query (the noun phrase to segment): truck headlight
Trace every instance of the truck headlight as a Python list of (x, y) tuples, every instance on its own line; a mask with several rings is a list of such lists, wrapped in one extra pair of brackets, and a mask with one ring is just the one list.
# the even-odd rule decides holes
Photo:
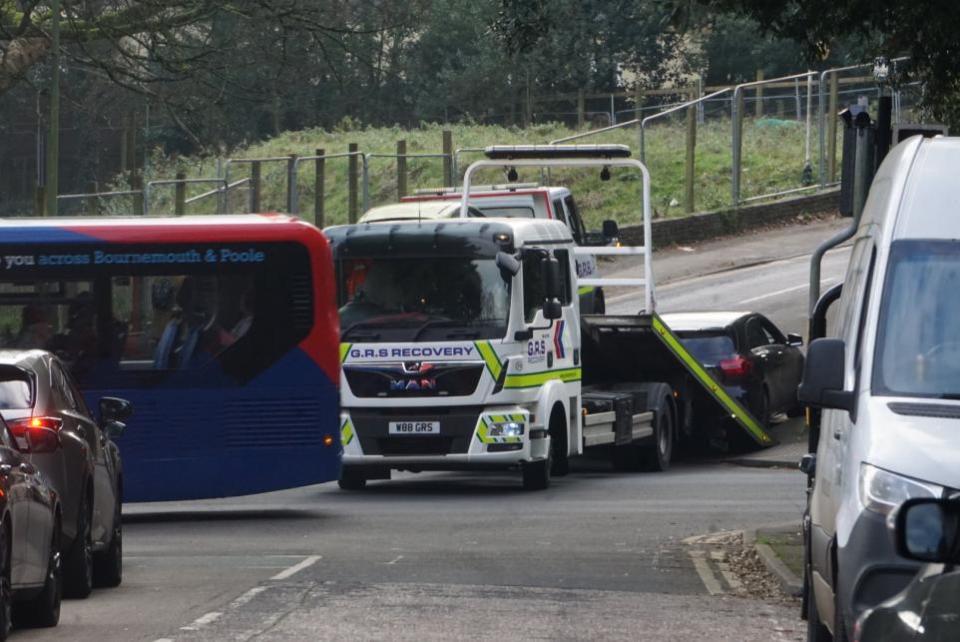
[(493, 437), (518, 437), (524, 435), (524, 424), (520, 422), (511, 421), (507, 422), (500, 422), (494, 423), (490, 426), (488, 434)]
[(883, 515), (887, 515), (904, 501), (911, 498), (926, 497), (941, 497), (943, 490), (941, 486), (904, 477), (876, 467), (866, 463), (862, 463), (860, 469), (859, 487), (861, 504), (867, 509)]

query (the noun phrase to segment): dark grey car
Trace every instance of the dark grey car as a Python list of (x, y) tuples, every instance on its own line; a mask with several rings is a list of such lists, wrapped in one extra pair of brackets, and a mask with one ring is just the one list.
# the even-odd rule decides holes
[[(87, 597), (94, 586), (117, 586), (122, 580), (122, 529), (121, 524), (122, 464), (118, 447), (112, 440), (124, 427), (122, 422), (130, 413), (130, 403), (109, 397), (100, 401), (100, 421), (95, 421), (71, 377), (57, 357), (45, 351), (0, 351), (0, 400), (0, 415), (7, 423), (21, 450), (46, 477), (61, 497), (63, 514), (64, 592), (68, 597)], [(30, 430), (54, 430), (59, 438), (41, 448), (31, 447)]]
[[(58, 495), (41, 473), (18, 449), (16, 441), (4, 422), (0, 418), (0, 641), (6, 640), (14, 618), (20, 623), (43, 627), (55, 627), (59, 620), (62, 583), (60, 547), (61, 533), (61, 508)], [(29, 434), (31, 444), (41, 447), (56, 437), (51, 431), (41, 430)], [(0, 386), (0, 407), (3, 407), (5, 389)]]

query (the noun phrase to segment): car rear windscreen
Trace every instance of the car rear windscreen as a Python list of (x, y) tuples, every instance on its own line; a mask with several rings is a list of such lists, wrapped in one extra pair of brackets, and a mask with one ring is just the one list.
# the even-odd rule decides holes
[(732, 357), (736, 352), (733, 340), (730, 336), (721, 333), (688, 335), (684, 333), (678, 333), (682, 343), (693, 356), (701, 363), (708, 366), (716, 365), (719, 361)]
[(0, 410), (19, 409), (31, 409), (33, 404), (33, 385), (29, 374), (21, 369), (13, 367), (0, 367)]

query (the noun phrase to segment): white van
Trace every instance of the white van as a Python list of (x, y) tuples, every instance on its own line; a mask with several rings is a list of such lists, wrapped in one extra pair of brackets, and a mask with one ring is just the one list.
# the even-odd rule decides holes
[(891, 150), (874, 179), (854, 242), (831, 338), (817, 339), (809, 346), (800, 399), (812, 407), (824, 408), (810, 500), (807, 567), (810, 591), (807, 608), (809, 640), (847, 640), (860, 613), (899, 592), (915, 574), (919, 565), (897, 555), (886, 525), (888, 515), (908, 497), (940, 497), (960, 489), (960, 173), (960, 138), (913, 138)]

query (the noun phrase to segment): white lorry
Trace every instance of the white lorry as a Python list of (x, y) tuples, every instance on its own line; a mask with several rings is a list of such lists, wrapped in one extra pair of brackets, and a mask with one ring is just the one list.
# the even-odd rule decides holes
[[(712, 412), (730, 418), (762, 445), (772, 439), (687, 352), (654, 311), (652, 263), (647, 247), (581, 247), (575, 243), (568, 226), (558, 221), (518, 218), (469, 217), (469, 197), (472, 172), (493, 165), (546, 165), (631, 166), (643, 174), (645, 238), (650, 239), (649, 177), (643, 164), (625, 157), (630, 152), (621, 146), (538, 148), (492, 148), (490, 160), (474, 162), (465, 175), (461, 218), (383, 222), (327, 228), (336, 263), (341, 320), (341, 437), (344, 449), (341, 488), (361, 489), (369, 479), (388, 479), (391, 470), (520, 469), (525, 489), (547, 488), (552, 475), (566, 474), (569, 458), (591, 447), (606, 447), (618, 468), (663, 470), (669, 465), (678, 430), (692, 423), (693, 413)], [(578, 285), (641, 286), (644, 314), (621, 317), (579, 314)], [(575, 255), (587, 253), (644, 255), (645, 277), (626, 279), (577, 278)]]

